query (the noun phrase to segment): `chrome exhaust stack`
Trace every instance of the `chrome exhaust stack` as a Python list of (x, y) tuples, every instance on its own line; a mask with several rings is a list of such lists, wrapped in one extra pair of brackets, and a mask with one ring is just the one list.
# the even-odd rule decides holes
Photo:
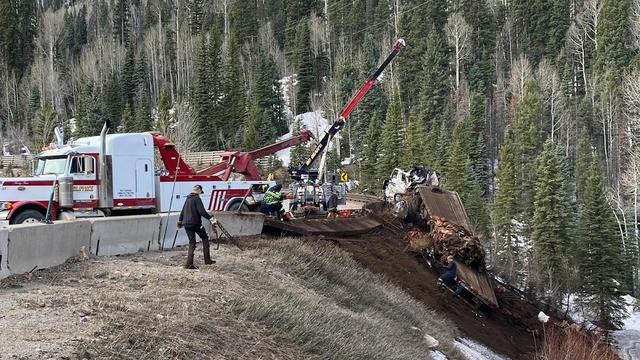
[(99, 168), (98, 191), (98, 206), (101, 208), (113, 208), (113, 202), (112, 169), (111, 156), (106, 155), (106, 137), (108, 129), (107, 125), (105, 122), (100, 135)]

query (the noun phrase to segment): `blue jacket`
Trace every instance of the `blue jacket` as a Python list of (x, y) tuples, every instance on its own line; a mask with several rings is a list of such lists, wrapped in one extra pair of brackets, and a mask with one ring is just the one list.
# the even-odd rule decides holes
[(445, 274), (440, 277), (444, 280), (448, 280), (451, 281), (455, 280), (457, 269), (457, 265), (455, 261), (453, 261), (447, 266), (447, 270)]

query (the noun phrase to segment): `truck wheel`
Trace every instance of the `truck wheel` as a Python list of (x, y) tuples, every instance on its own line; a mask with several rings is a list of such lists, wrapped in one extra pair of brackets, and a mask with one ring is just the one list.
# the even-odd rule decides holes
[(44, 220), (45, 216), (39, 211), (32, 209), (28, 209), (21, 212), (16, 216), (12, 222), (13, 224), (34, 223), (38, 223)]
[(241, 212), (249, 212), (249, 209), (247, 205), (240, 201), (236, 201), (228, 206), (227, 211), (237, 211), (239, 210)]

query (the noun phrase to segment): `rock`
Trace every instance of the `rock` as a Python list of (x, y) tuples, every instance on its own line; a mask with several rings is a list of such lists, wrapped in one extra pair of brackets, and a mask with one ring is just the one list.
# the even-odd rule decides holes
[(427, 345), (430, 349), (434, 349), (438, 347), (439, 345), (439, 341), (427, 334), (423, 334), (425, 335), (423, 336), (425, 340)]

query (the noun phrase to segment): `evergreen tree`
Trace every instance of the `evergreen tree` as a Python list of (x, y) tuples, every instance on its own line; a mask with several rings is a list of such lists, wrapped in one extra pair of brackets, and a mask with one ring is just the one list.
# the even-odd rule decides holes
[(130, 2), (127, 0), (116, 0), (113, 11), (113, 34), (115, 39), (121, 44), (129, 40), (130, 32)]
[(260, 146), (265, 146), (273, 143), (276, 139), (275, 130), (272, 125), (272, 121), (271, 117), (272, 113), (270, 110), (262, 110), (261, 116), (259, 120), (260, 120), (259, 133), (260, 134), (259, 138), (259, 142)]
[(597, 26), (597, 40), (598, 46), (596, 50), (596, 68), (603, 73), (607, 73), (609, 82), (617, 82), (623, 70), (629, 62), (631, 56), (629, 42), (630, 37), (629, 14), (631, 7), (631, 0), (603, 0), (601, 9)]
[(363, 147), (363, 159), (361, 163), (361, 179), (363, 183), (363, 188), (370, 193), (374, 193), (379, 187), (380, 179), (377, 174), (376, 166), (378, 162), (379, 139), (382, 128), (382, 124), (381, 117), (378, 113), (374, 113), (368, 127)]
[(498, 265), (500, 272), (510, 280), (516, 280), (518, 277), (518, 272), (522, 267), (521, 247), (518, 241), (518, 229), (516, 224), (519, 205), (518, 198), (520, 187), (516, 177), (518, 162), (516, 155), (516, 151), (511, 130), (507, 129), (504, 139), (499, 152), (499, 164), (497, 172), (497, 189), (492, 211), (493, 213), (492, 217), (495, 231), (494, 235), (496, 243), (494, 247), (497, 253), (493, 254), (494, 263)]
[[(228, 58), (224, 65), (223, 96), (220, 106), (221, 112), (223, 114), (217, 127), (222, 130), (226, 139), (231, 138), (237, 138), (238, 132), (238, 123), (242, 122), (246, 115), (245, 90), (243, 79), (240, 66), (240, 49), (235, 34), (232, 33), (229, 41)], [(227, 148), (232, 147), (232, 143), (227, 140), (221, 144), (223, 148)]]
[(95, 88), (94, 84), (86, 82), (81, 87), (81, 91), (77, 102), (75, 114), (76, 122), (76, 138), (86, 136), (94, 136), (99, 134), (106, 119), (103, 112), (102, 100), (98, 92)]
[(441, 122), (437, 121), (432, 121), (428, 132), (425, 139), (425, 152), (424, 156), (425, 166), (433, 170), (443, 170), (438, 166), (439, 162), (438, 154), (439, 146), (438, 148), (440, 137), (440, 128)]
[(582, 130), (579, 136), (575, 162), (574, 173), (576, 193), (576, 197), (579, 202), (582, 202), (586, 184), (588, 180), (589, 170), (593, 161), (592, 156), (593, 151), (588, 134), (585, 130)]
[(487, 142), (485, 114), (485, 97), (475, 92), (471, 97), (470, 112), (468, 117), (463, 123), (461, 143), (464, 152), (470, 160), (473, 176), (478, 180), (478, 184), (483, 193), (488, 192), (490, 176), (489, 171), (489, 159), (486, 146)]
[(42, 110), (37, 119), (36, 127), (34, 127), (34, 142), (35, 148), (39, 150), (50, 144), (53, 139), (55, 124), (56, 126), (56, 120), (57, 114), (53, 108), (51, 103), (48, 99), (44, 104)]
[[(421, 117), (427, 126), (433, 121), (437, 121), (442, 118), (445, 112), (449, 86), (449, 69), (446, 42), (441, 32), (430, 32), (427, 38), (427, 47), (421, 60), (421, 64), (417, 68), (421, 70), (419, 73), (419, 82), (411, 89), (419, 89), (419, 105)], [(410, 90), (413, 94), (415, 90)]]
[(136, 87), (142, 86), (148, 89), (149, 85), (149, 71), (147, 63), (145, 51), (141, 50), (138, 58), (136, 62), (134, 80)]
[(123, 66), (121, 70), (120, 81), (122, 88), (122, 93), (123, 101), (127, 102), (131, 108), (133, 108), (134, 102), (135, 93), (137, 88), (136, 77), (136, 69), (135, 48), (133, 43), (129, 43), (126, 50), (124, 62)]
[[(384, 84), (379, 84), (370, 90), (354, 110), (349, 121), (351, 133), (351, 149), (359, 158), (362, 151), (369, 123), (376, 112), (381, 119), (385, 116), (387, 105), (387, 100), (383, 90)], [(370, 76), (372, 69), (376, 68), (380, 52), (374, 51), (376, 48), (370, 35), (367, 35), (363, 50), (358, 58), (358, 73), (351, 73), (350, 83), (341, 90), (341, 104), (346, 104), (354, 94), (362, 81)]]
[(518, 194), (518, 202), (520, 205), (518, 213), (522, 215), (524, 219), (531, 219), (533, 212), (533, 183), (535, 176), (534, 162), (542, 146), (541, 137), (541, 133), (539, 129), (541, 108), (541, 99), (540, 94), (535, 82), (533, 80), (529, 80), (525, 83), (523, 95), (520, 99), (517, 99), (513, 131), (516, 162), (516, 180), (519, 185)]
[(481, 188), (478, 178), (474, 175), (471, 160), (468, 158), (465, 164), (464, 179), (464, 188), (460, 193), (460, 197), (463, 202), (471, 223), (474, 228), (476, 235), (483, 240), (491, 238), (490, 225), (490, 219), (489, 212), (484, 194), (484, 189)]
[(248, 151), (256, 149), (260, 147), (260, 126), (261, 118), (262, 114), (258, 105), (254, 102), (249, 111), (249, 115), (246, 119), (244, 129), (243, 148)]
[(0, 2), (0, 57), (6, 66), (8, 71), (15, 72), (17, 79), (22, 78), (33, 59), (34, 41), (38, 27), (37, 2), (30, 0), (5, 0)]
[(211, 53), (205, 36), (202, 36), (196, 59), (195, 80), (192, 84), (191, 95), (193, 106), (196, 127), (201, 136), (201, 144), (205, 150), (211, 150), (216, 148), (217, 140), (217, 133), (218, 125), (215, 121), (214, 116), (214, 100), (212, 97), (212, 90), (214, 86), (210, 74), (210, 67), (212, 64), (210, 57)]
[[(407, 108), (411, 108), (418, 103), (418, 95), (422, 98), (420, 102), (428, 101), (426, 93), (438, 93), (432, 101), (437, 104), (442, 100), (438, 96), (447, 90), (448, 86), (441, 86), (440, 80), (443, 72), (448, 75), (448, 52), (444, 38), (444, 27), (447, 21), (447, 0), (434, 0), (427, 3), (416, 2), (414, 11), (403, 12), (401, 22), (401, 33), (408, 39), (412, 39), (411, 45), (406, 47), (398, 58), (399, 74), (403, 103)], [(417, 94), (415, 89), (429, 88)], [(429, 113), (424, 115), (428, 121), (432, 120)], [(426, 85), (425, 79), (432, 82)], [(438, 74), (433, 77), (430, 73)]]
[[(27, 120), (36, 119), (36, 118), (40, 112), (41, 104), (41, 97), (39, 87), (33, 86), (30, 93), (27, 109), (26, 118)], [(38, 125), (33, 126), (32, 122), (28, 122), (29, 128), (29, 132), (32, 136), (37, 129), (34, 128)]]
[(237, 1), (232, 3), (230, 16), (232, 25), (241, 44), (247, 41), (251, 42), (251, 38), (257, 35), (258, 26), (257, 19), (257, 6), (255, 1)]
[(468, 176), (466, 173), (467, 171), (468, 155), (465, 151), (463, 141), (465, 127), (461, 123), (454, 131), (452, 139), (452, 143), (449, 154), (445, 175), (447, 188), (454, 191), (461, 192), (465, 190), (465, 181)]
[(534, 258), (538, 280), (544, 291), (555, 304), (559, 304), (562, 294), (568, 291), (572, 266), (571, 221), (573, 214), (570, 198), (570, 192), (567, 163), (560, 150), (554, 146), (553, 142), (549, 139), (544, 145), (544, 149), (536, 161), (536, 175), (534, 199), (534, 212), (532, 220), (534, 253)]
[(281, 135), (288, 132), (286, 117), (284, 111), (284, 102), (282, 97), (282, 93), (279, 81), (280, 75), (275, 61), (265, 53), (261, 53), (259, 66), (258, 77), (256, 84), (256, 93), (261, 109), (267, 111), (268, 118), (277, 135)]
[(151, 114), (149, 94), (148, 90), (144, 84), (140, 84), (137, 93), (136, 97), (135, 116), (135, 132), (142, 132), (149, 131), (152, 129), (151, 118)]
[(412, 114), (409, 118), (409, 121), (404, 136), (404, 140), (402, 148), (402, 155), (400, 164), (402, 168), (407, 168), (418, 165), (423, 165), (422, 163), (424, 156), (425, 149), (424, 144), (424, 140), (426, 136), (422, 123), (419, 119), (416, 114)]
[(172, 117), (170, 112), (171, 106), (171, 100), (167, 90), (164, 86), (161, 91), (159, 100), (158, 105), (158, 119), (155, 127), (157, 131), (164, 135), (168, 134), (169, 130), (173, 125)]
[(471, 65), (468, 72), (468, 78), (471, 90), (482, 94), (486, 93), (488, 87), (494, 80), (495, 76), (493, 72), (491, 54), (495, 52), (496, 34), (496, 30), (501, 25), (497, 24), (499, 16), (493, 12), (485, 0), (462, 0), (461, 9), (467, 22), (474, 30), (471, 35), (472, 39), (472, 58), (469, 62)]
[(298, 26), (296, 33), (296, 37), (293, 63), (296, 69), (297, 88), (296, 91), (296, 113), (303, 113), (311, 110), (310, 106), (311, 100), (311, 93), (314, 81), (313, 62), (313, 55), (310, 42), (310, 32), (307, 22), (301, 22)]
[(584, 190), (584, 198), (579, 217), (580, 241), (580, 254), (579, 258), (580, 272), (582, 279), (582, 292), (588, 305), (597, 317), (600, 326), (608, 330), (612, 330), (620, 327), (625, 316), (625, 309), (621, 285), (624, 271), (628, 271), (624, 265), (622, 248), (620, 238), (615, 229), (615, 221), (612, 210), (607, 200), (603, 177), (595, 159), (593, 160), (589, 172), (588, 178)]
[[(297, 168), (303, 163), (305, 162), (309, 154), (309, 149), (305, 144), (300, 144), (295, 146), (291, 149), (290, 156), (290, 166)], [(295, 136), (299, 134), (302, 127), (302, 122), (300, 117), (297, 117), (294, 121), (292, 128), (292, 135)]]
[(398, 166), (400, 157), (398, 149), (402, 142), (402, 117), (400, 100), (396, 98), (390, 103), (381, 137), (381, 141), (379, 145), (379, 152), (380, 154), (377, 166), (377, 176), (381, 179), (388, 177), (393, 169)]
[(136, 120), (135, 116), (132, 109), (131, 108), (127, 102), (123, 110), (122, 117), (122, 131), (126, 133), (133, 132), (135, 132), (137, 127)]
[(122, 111), (123, 107), (122, 88), (118, 74), (113, 71), (105, 86), (104, 100), (105, 102), (105, 112), (111, 123), (112, 129), (117, 129), (121, 123)]

